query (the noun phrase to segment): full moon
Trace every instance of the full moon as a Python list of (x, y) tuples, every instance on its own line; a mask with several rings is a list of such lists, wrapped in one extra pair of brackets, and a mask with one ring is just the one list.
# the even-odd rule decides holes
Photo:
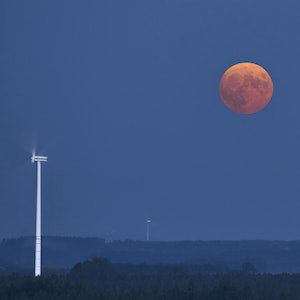
[(253, 63), (239, 63), (229, 68), (223, 75), (220, 81), (219, 88), (220, 97), (226, 106), (233, 111), (242, 114), (250, 114), (258, 112), (268, 104), (273, 94), (273, 83), (271, 78), (265, 69), (258, 65)]

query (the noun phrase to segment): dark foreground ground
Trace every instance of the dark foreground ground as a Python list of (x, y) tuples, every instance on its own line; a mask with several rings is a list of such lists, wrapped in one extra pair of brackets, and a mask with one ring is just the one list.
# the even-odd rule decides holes
[(19, 300), (26, 299), (52, 300), (59, 299), (126, 299), (130, 300), (139, 299), (166, 299), (174, 300), (178, 299), (227, 300), (300, 300), (300, 274), (256, 274), (252, 264), (245, 264), (242, 270), (231, 271), (226, 269), (221, 273), (214, 273), (219, 268), (223, 268), (222, 264), (209, 266), (165, 264), (149, 265), (141, 264), (137, 265), (129, 264), (113, 264), (103, 258), (95, 258), (92, 260), (77, 264), (69, 270), (52, 271), (39, 278), (35, 278), (18, 272), (14, 274), (0, 276), (0, 299), (15, 299)]

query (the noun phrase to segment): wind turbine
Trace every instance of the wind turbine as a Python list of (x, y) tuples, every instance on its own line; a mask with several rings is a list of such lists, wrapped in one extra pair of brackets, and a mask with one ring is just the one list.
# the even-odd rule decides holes
[(150, 226), (151, 220), (149, 219), (146, 220), (147, 226), (147, 231), (146, 240), (149, 241), (150, 239)]
[(38, 156), (34, 153), (31, 158), (32, 162), (33, 163), (37, 162), (37, 197), (36, 218), (36, 234), (35, 255), (35, 275), (36, 277), (41, 275), (41, 163), (43, 162), (47, 162), (48, 158), (49, 157), (43, 156)]

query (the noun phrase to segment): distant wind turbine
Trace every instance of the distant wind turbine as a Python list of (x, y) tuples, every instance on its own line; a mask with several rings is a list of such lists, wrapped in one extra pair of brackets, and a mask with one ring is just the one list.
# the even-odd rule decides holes
[(38, 156), (34, 153), (31, 158), (32, 162), (32, 163), (37, 162), (37, 197), (36, 218), (36, 235), (35, 256), (35, 275), (36, 277), (41, 275), (41, 162), (47, 162), (48, 158), (49, 157), (43, 156)]
[(147, 229), (146, 240), (149, 241), (150, 239), (150, 226), (151, 220), (149, 219), (146, 220), (147, 225)]

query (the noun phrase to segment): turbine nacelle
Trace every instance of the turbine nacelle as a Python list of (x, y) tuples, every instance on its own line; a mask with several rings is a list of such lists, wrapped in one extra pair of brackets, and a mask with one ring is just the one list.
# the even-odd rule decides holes
[(32, 162), (32, 163), (37, 162), (47, 162), (48, 158), (47, 156), (41, 156), (33, 154), (31, 158)]

